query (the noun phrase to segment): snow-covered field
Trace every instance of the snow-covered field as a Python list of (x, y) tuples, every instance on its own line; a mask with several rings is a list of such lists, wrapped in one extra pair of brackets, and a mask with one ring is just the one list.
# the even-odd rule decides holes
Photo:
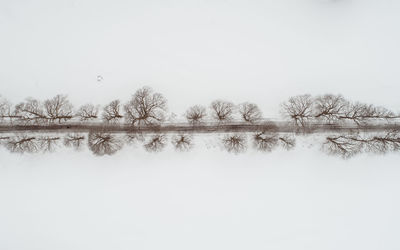
[[(201, 1), (177, 0), (67, 0), (37, 0), (33, 1), (0, 0), (0, 95), (16, 105), (29, 96), (42, 100), (65, 93), (75, 108), (85, 104), (104, 105), (116, 99), (127, 102), (138, 88), (146, 85), (163, 94), (168, 101), (168, 116), (180, 118), (191, 105), (209, 105), (213, 100), (222, 99), (238, 104), (248, 101), (258, 104), (266, 119), (281, 120), (280, 104), (292, 96), (304, 94), (321, 95), (326, 93), (341, 94), (350, 100), (382, 106), (399, 113), (400, 0), (275, 0), (253, 1), (227, 0)], [(293, 151), (278, 149), (268, 154), (251, 150), (241, 154), (230, 154), (207, 140), (204, 144), (184, 153), (174, 151), (171, 146), (159, 153), (149, 153), (138, 145), (125, 146), (113, 156), (96, 157), (86, 148), (79, 152), (62, 147), (48, 154), (12, 154), (0, 146), (0, 250), (165, 250), (256, 250), (260, 249), (287, 250), (400, 250), (400, 153), (380, 155), (361, 154), (347, 160), (322, 153), (316, 140), (312, 145), (299, 143)]]
[(322, 154), (318, 148), (299, 145), (292, 151), (277, 150), (270, 153), (251, 151), (236, 155), (212, 148), (194, 147), (192, 151), (184, 153), (174, 153), (170, 147), (160, 153), (149, 153), (139, 147), (126, 147), (113, 156), (97, 157), (86, 150), (76, 153), (70, 150), (63, 150), (48, 154), (11, 154), (2, 147), (0, 151), (0, 249), (199, 249), (399, 249), (400, 219), (399, 211), (400, 169), (398, 165), (400, 155), (395, 153), (379, 156), (363, 155), (347, 160)]

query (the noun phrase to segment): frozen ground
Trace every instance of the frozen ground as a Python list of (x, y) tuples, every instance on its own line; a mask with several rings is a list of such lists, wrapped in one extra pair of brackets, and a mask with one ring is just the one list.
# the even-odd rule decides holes
[[(400, 57), (400, 1), (384, 0), (190, 1), (185, 0), (107, 1), (92, 0), (70, 1), (37, 0), (33, 1), (1, 0), (0, 5), (0, 94), (16, 104), (28, 96), (43, 100), (58, 94), (68, 94), (73, 105), (104, 104), (118, 98), (125, 102), (140, 87), (148, 85), (168, 99), (169, 110), (180, 116), (193, 104), (207, 105), (216, 99), (226, 99), (236, 104), (248, 101), (258, 104), (266, 117), (280, 120), (279, 104), (291, 96), (307, 93), (317, 95), (326, 93), (341, 94), (349, 99), (384, 106), (398, 113), (400, 107), (398, 62)], [(400, 230), (400, 154), (371, 155), (363, 154), (347, 160), (325, 155), (316, 147), (298, 146), (290, 152), (276, 150), (269, 154), (251, 151), (236, 156), (210, 146), (196, 147), (188, 153), (173, 153), (170, 149), (156, 154), (148, 153), (142, 148), (125, 147), (111, 157), (95, 157), (86, 149), (78, 153), (63, 149), (47, 154), (12, 154), (0, 146), (0, 250), (120, 250), (170, 249), (175, 250), (297, 249), (312, 250), (398, 250)], [(104, 79), (99, 83), (98, 74)]]
[(11, 154), (2, 147), (0, 151), (0, 249), (50, 249), (258, 249), (399, 249), (400, 217), (398, 212), (400, 208), (400, 181), (399, 154), (390, 154), (379, 156), (361, 155), (349, 160), (326, 156), (319, 151), (318, 147), (309, 148), (298, 144), (295, 150), (289, 152), (278, 150), (271, 153), (261, 153), (250, 150), (244, 154), (234, 155), (214, 148), (194, 147), (192, 152), (174, 154), (170, 147), (160, 153), (149, 153), (138, 147), (126, 147), (113, 156), (95, 157), (86, 150), (77, 153), (67, 150), (46, 154)]

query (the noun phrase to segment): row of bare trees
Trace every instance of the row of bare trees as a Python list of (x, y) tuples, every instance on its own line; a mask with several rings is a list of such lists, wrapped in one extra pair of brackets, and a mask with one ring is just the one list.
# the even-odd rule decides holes
[[(266, 152), (270, 152), (280, 146), (284, 149), (289, 150), (293, 149), (296, 144), (295, 139), (293, 136), (283, 134), (282, 135), (275, 133), (271, 133), (264, 131), (260, 132), (256, 132), (252, 137), (253, 143), (254, 148), (260, 151)], [(223, 144), (225, 148), (228, 152), (239, 153), (246, 151), (247, 147), (247, 137), (243, 134), (233, 134), (231, 135), (226, 135), (222, 140)]]
[[(19, 134), (11, 136), (4, 136), (0, 137), (0, 144), (6, 147), (10, 152), (23, 153), (52, 152), (62, 144), (67, 147), (75, 148), (77, 150), (81, 149), (83, 145), (87, 144), (88, 148), (96, 155), (100, 156), (105, 155), (112, 155), (121, 149), (125, 143), (130, 144), (141, 143), (147, 152), (161, 152), (167, 144), (168, 140), (166, 134), (154, 134), (146, 136), (141, 133), (128, 133), (123, 136), (111, 133), (99, 131), (92, 131), (88, 135), (80, 134), (67, 134), (62, 137), (58, 135)], [(288, 150), (295, 146), (295, 139), (291, 136), (265, 132), (258, 132), (252, 135), (254, 148), (260, 151), (269, 152), (279, 146), (279, 145)], [(247, 148), (247, 136), (244, 134), (227, 134), (219, 138), (222, 145), (228, 152), (237, 153), (243, 153)], [(170, 142), (177, 151), (189, 151), (194, 146), (193, 136), (189, 134), (176, 134), (171, 136)]]
[(69, 120), (73, 118), (72, 106), (65, 95), (58, 95), (53, 98), (41, 102), (35, 99), (29, 98), (13, 107), (8, 101), (2, 98), (0, 101), (0, 120), (9, 119), (11, 122), (15, 120), (20, 122), (24, 124), (40, 124), (58, 122), (60, 123)]
[[(16, 121), (21, 124), (32, 124), (37, 125), (54, 123), (56, 122), (60, 123), (68, 121), (73, 118), (77, 118), (81, 121), (91, 121), (99, 118), (99, 107), (92, 104), (87, 104), (82, 106), (74, 113), (73, 108), (65, 95), (57, 95), (56, 97), (41, 102), (33, 98), (29, 98), (13, 107), (9, 102), (4, 99), (0, 99), (0, 120), (9, 119), (10, 122)], [(163, 121), (166, 109), (166, 100), (160, 93), (154, 93), (149, 87), (143, 87), (133, 95), (131, 100), (122, 107), (119, 100), (112, 101), (103, 108), (101, 116), (103, 120), (108, 123), (114, 123), (119, 122), (123, 117), (128, 124), (140, 126), (143, 125), (150, 125), (159, 123)]]
[[(0, 120), (7, 120), (11, 123), (41, 125), (67, 122), (74, 118), (83, 122), (101, 120), (106, 123), (115, 124), (123, 121), (127, 124), (138, 127), (145, 126), (158, 125), (165, 121), (167, 114), (167, 101), (160, 93), (156, 93), (150, 87), (143, 87), (135, 92), (130, 100), (123, 105), (118, 99), (112, 101), (101, 109), (93, 104), (86, 104), (80, 107), (75, 111), (65, 95), (58, 95), (43, 102), (30, 98), (14, 106), (4, 99), (0, 98)], [(340, 95), (327, 94), (315, 97), (308, 95), (301, 95), (292, 97), (282, 104), (282, 112), (284, 116), (292, 120), (296, 126), (305, 127), (310, 123), (316, 121), (328, 124), (349, 121), (361, 126), (370, 120), (387, 120), (400, 118), (400, 116), (385, 108), (358, 102), (350, 102)], [(228, 101), (214, 100), (208, 108), (201, 105), (196, 105), (189, 108), (184, 115), (188, 122), (193, 125), (199, 125), (207, 121), (213, 121), (219, 124), (224, 124), (232, 122), (239, 117), (241, 122), (252, 124), (256, 124), (263, 120), (261, 109), (255, 104), (246, 102), (238, 105)]]
[[(237, 112), (240, 117), (241, 121), (252, 124), (259, 122), (262, 118), (262, 113), (256, 104), (246, 102), (238, 105), (237, 107), (231, 102), (220, 100), (215, 100), (210, 104), (211, 118), (216, 121), (220, 124), (228, 123), (233, 121)], [(208, 115), (206, 107), (200, 105), (196, 105), (189, 108), (185, 114), (186, 119), (190, 124), (197, 125), (202, 123)]]
[(400, 131), (394, 130), (388, 132), (373, 134), (360, 134), (360, 133), (341, 135), (331, 136), (327, 136), (322, 148), (326, 152), (333, 155), (338, 155), (344, 158), (349, 158), (360, 153), (366, 152), (369, 153), (385, 153), (393, 151), (400, 151)]
[(23, 134), (25, 135), (10, 136), (4, 137), (0, 137), (0, 143), (4, 145), (9, 151), (19, 153), (34, 153), (42, 151), (43, 152), (53, 152), (56, 147), (61, 139), (59, 136), (48, 136), (44, 135), (40, 136), (30, 135)]
[(329, 94), (313, 97), (309, 94), (292, 97), (289, 100), (282, 104), (282, 110), (283, 114), (294, 122), (296, 126), (305, 127), (310, 122), (314, 122), (316, 121), (331, 124), (348, 121), (358, 125), (364, 125), (369, 121), (384, 120), (388, 120), (400, 118), (400, 115), (393, 112), (383, 107), (376, 106), (369, 104), (348, 101), (342, 95), (333, 95)]
[[(16, 135), (0, 136), (0, 145), (2, 145), (11, 152), (22, 153), (53, 152), (61, 143), (65, 146), (74, 148), (78, 150), (85, 144), (96, 155), (100, 156), (107, 155), (113, 155), (123, 147), (124, 143), (133, 144), (138, 142), (143, 145), (144, 149), (149, 152), (159, 152), (163, 150), (167, 144), (168, 140), (166, 135), (162, 134), (156, 134), (145, 136), (139, 133), (131, 134), (127, 134), (123, 136), (106, 132), (90, 132), (88, 136), (81, 134), (68, 134), (63, 137), (56, 135), (18, 134)], [(355, 133), (336, 135), (325, 135), (321, 150), (329, 154), (339, 156), (346, 159), (361, 153), (377, 153), (381, 154), (400, 151), (400, 131), (396, 130), (385, 132), (363, 133)], [(289, 134), (281, 134), (263, 131), (254, 133), (251, 136), (254, 149), (264, 152), (270, 152), (280, 147), (286, 150), (294, 149), (296, 142), (295, 138)], [(229, 152), (237, 154), (245, 152), (248, 147), (248, 135), (241, 133), (234, 134), (226, 134), (219, 139), (223, 148)], [(194, 145), (192, 135), (184, 134), (176, 134), (171, 137), (170, 142), (177, 151), (189, 151)]]
[[(74, 118), (78, 119), (82, 122), (98, 120), (100, 118), (106, 123), (116, 124), (124, 120), (126, 124), (134, 126), (147, 126), (160, 124), (166, 119), (167, 113), (167, 100), (159, 93), (154, 92), (150, 87), (143, 87), (135, 92), (131, 99), (123, 105), (119, 100), (113, 100), (101, 110), (100, 107), (92, 104), (86, 104), (73, 111), (73, 107), (65, 95), (58, 95), (43, 102), (32, 98), (28, 98), (24, 101), (14, 106), (9, 102), (3, 98), (0, 99), (0, 120), (8, 120), (11, 124), (36, 125), (50, 124), (67, 122)], [(224, 123), (231, 122), (234, 118), (236, 108), (242, 120), (249, 123), (256, 123), (262, 118), (262, 114), (257, 105), (250, 103), (242, 103), (236, 107), (233, 103), (227, 101), (217, 100), (210, 104), (210, 113), (209, 115), (205, 106), (197, 105), (190, 107), (184, 115), (188, 122), (193, 125), (197, 125), (201, 124), (209, 117), (219, 123)]]

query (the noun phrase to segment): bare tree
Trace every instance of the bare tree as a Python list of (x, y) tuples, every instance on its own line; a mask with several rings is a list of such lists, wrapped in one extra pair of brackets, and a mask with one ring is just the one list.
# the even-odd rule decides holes
[(25, 153), (25, 152), (30, 153), (35, 153), (40, 151), (47, 152), (53, 152), (58, 145), (59, 137), (55, 136), (44, 135), (37, 137), (24, 134), (25, 135), (17, 135), (13, 137), (9, 137), (8, 141), (6, 141), (5, 145), (7, 149), (8, 149), (12, 152)]
[(279, 141), (279, 142), (281, 146), (282, 147), (287, 150), (290, 150), (294, 148), (296, 144), (295, 138), (291, 136), (287, 135), (283, 135), (278, 137)]
[(163, 149), (166, 145), (166, 139), (164, 135), (153, 135), (148, 142), (144, 144), (144, 148), (149, 152), (159, 152), (163, 150)]
[(67, 147), (72, 147), (76, 150), (82, 149), (81, 148), (81, 147), (85, 138), (85, 136), (78, 134), (67, 134), (64, 138), (64, 145)]
[(246, 102), (239, 105), (239, 112), (243, 121), (250, 123), (255, 123), (259, 121), (262, 117), (262, 113), (256, 104)]
[(53, 98), (45, 101), (43, 105), (40, 101), (30, 98), (29, 97), (26, 101), (16, 105), (14, 115), (16, 117), (24, 124), (44, 124), (50, 122), (58, 121), (60, 124), (62, 121), (66, 121), (72, 118), (72, 106), (64, 95), (58, 95)]
[(233, 112), (234, 104), (230, 102), (220, 100), (216, 100), (211, 103), (212, 117), (220, 123), (228, 122), (232, 120), (233, 118)]
[(90, 150), (96, 155), (101, 156), (106, 155), (110, 155), (114, 154), (122, 148), (123, 144), (123, 142), (116, 137), (116, 136), (109, 133), (101, 132), (90, 132), (88, 136), (88, 145)]
[(51, 122), (57, 121), (57, 119), (60, 124), (63, 120), (64, 121), (70, 120), (73, 117), (72, 106), (68, 100), (66, 95), (56, 95), (54, 98), (46, 100), (44, 103), (44, 107), (47, 115), (47, 119)]
[(328, 136), (322, 146), (323, 151), (327, 152), (328, 154), (335, 155), (339, 155), (343, 157), (344, 158), (349, 158), (353, 156), (362, 152), (363, 147), (363, 143), (358, 140), (358, 135), (354, 136), (355, 135), (341, 135), (339, 136)]
[(116, 123), (122, 118), (123, 118), (122, 114), (120, 112), (121, 105), (119, 100), (114, 100), (104, 107), (102, 115), (103, 120), (108, 123)]
[(166, 104), (167, 102), (165, 98), (159, 93), (153, 93), (152, 89), (148, 87), (144, 87), (136, 91), (131, 100), (124, 106), (125, 114), (125, 119), (127, 123), (133, 126), (142, 126), (155, 125), (159, 124), (165, 120), (165, 113), (167, 108)]
[(206, 108), (200, 105), (196, 105), (191, 107), (186, 111), (185, 116), (189, 123), (193, 125), (197, 125), (201, 123), (206, 116), (207, 115), (206, 110)]
[(400, 116), (396, 115), (391, 111), (385, 108), (363, 103), (357, 102), (352, 103), (346, 100), (340, 95), (324, 95), (316, 98), (315, 103), (315, 112), (314, 116), (318, 119), (323, 119), (329, 123), (337, 121), (351, 121), (358, 125), (364, 125), (368, 120), (391, 119), (400, 118)]
[(228, 152), (231, 152), (236, 154), (245, 152), (247, 148), (246, 138), (245, 135), (239, 134), (235, 134), (231, 135), (225, 135), (222, 140), (223, 145)]
[(40, 149), (45, 152), (53, 152), (58, 145), (58, 143), (60, 139), (60, 137), (54, 136), (42, 136), (37, 139), (39, 144)]
[(321, 120), (329, 123), (333, 123), (339, 121), (351, 121), (358, 125), (364, 125), (367, 121), (378, 120), (388, 120), (400, 118), (400, 116), (385, 108), (363, 103), (357, 102), (352, 103), (346, 100), (340, 95), (325, 94), (314, 99), (309, 95), (301, 95), (290, 98), (287, 102), (282, 105), (284, 114), (288, 116), (299, 126), (304, 127), (309, 120), (314, 119)]
[(253, 144), (256, 149), (260, 151), (270, 152), (276, 148), (279, 144), (283, 149), (290, 150), (294, 148), (296, 144), (295, 140), (292, 136), (286, 135), (280, 135), (276, 133), (264, 131), (262, 132), (258, 132), (253, 135)]
[(13, 137), (12, 137), (5, 143), (5, 147), (11, 152), (20, 153), (34, 153), (39, 151), (40, 147), (35, 137), (27, 135), (17, 135)]
[(279, 139), (279, 137), (274, 133), (269, 133), (265, 131), (261, 132), (258, 132), (254, 134), (253, 138), (254, 146), (257, 150), (261, 151), (270, 152), (277, 147)]
[(193, 144), (192, 141), (192, 137), (189, 135), (176, 135), (172, 137), (172, 143), (174, 146), (176, 150), (183, 151), (188, 151), (192, 148)]
[(305, 127), (308, 120), (312, 118), (313, 118), (313, 109), (312, 111), (313, 102), (312, 98), (310, 95), (306, 94), (307, 95), (301, 95), (293, 97), (292, 97), (286, 102), (282, 104), (283, 111), (285, 115), (289, 116), (294, 122), (297, 126)]
[(22, 123), (27, 124), (42, 124), (47, 122), (48, 118), (45, 113), (43, 106), (38, 100), (30, 98), (27, 98), (25, 102), (20, 103), (15, 106), (15, 111), (16, 115), (20, 117), (19, 119)]
[(340, 95), (335, 95), (327, 94), (322, 96), (318, 96), (315, 100), (314, 111), (314, 118), (322, 120), (331, 123), (338, 121), (339, 119), (348, 108), (349, 104), (350, 103), (346, 100)]
[(352, 121), (358, 125), (362, 125), (365, 124), (368, 120), (375, 119), (373, 120), (381, 119), (385, 119), (387, 120), (392, 119), (399, 118), (399, 116), (394, 114), (393, 112), (385, 108), (381, 107), (377, 107), (372, 105), (356, 102), (350, 104), (343, 113), (343, 114), (339, 116), (339, 119), (344, 120)]
[(86, 104), (82, 106), (81, 106), (77, 112), (76, 114), (80, 119), (82, 121), (86, 121), (96, 119), (98, 118), (98, 107), (96, 107), (92, 104)]
[(322, 148), (324, 151), (330, 154), (342, 156), (344, 158), (348, 158), (362, 152), (381, 153), (386, 153), (392, 151), (400, 151), (400, 131), (396, 130), (392, 130), (384, 133), (372, 134), (363, 134), (365, 135), (356, 134), (333, 136), (328, 136)]
[(372, 136), (373, 137), (365, 140), (367, 141), (366, 150), (367, 152), (380, 153), (384, 153), (392, 151), (400, 151), (400, 131), (398, 130), (393, 130), (385, 133)]
[(12, 105), (7, 99), (3, 98), (0, 95), (0, 122), (4, 120), (9, 119), (9, 121), (12, 125), (13, 121), (13, 120), (17, 120), (21, 118), (21, 116), (17, 115), (15, 111), (15, 109), (13, 109)]
[(3, 99), (0, 95), (0, 121), (5, 120), (3, 119), (8, 118), (9, 114), (10, 114), (10, 110), (11, 106), (9, 102), (4, 98)]
[(344, 158), (349, 158), (357, 154), (361, 153), (364, 145), (357, 140), (353, 140), (351, 136), (347, 136), (343, 135), (340, 136), (330, 136), (326, 137), (326, 141), (322, 144), (322, 149), (329, 154), (334, 155), (339, 155), (343, 157)]

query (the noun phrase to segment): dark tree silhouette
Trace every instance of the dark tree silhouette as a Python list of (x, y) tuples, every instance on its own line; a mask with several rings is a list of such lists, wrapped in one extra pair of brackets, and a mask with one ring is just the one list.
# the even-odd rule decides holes
[(283, 149), (290, 150), (294, 148), (296, 143), (295, 144), (295, 140), (292, 136), (286, 135), (280, 135), (277, 133), (273, 133), (265, 131), (261, 132), (258, 132), (253, 135), (253, 144), (256, 149), (260, 151), (270, 152), (276, 148), (279, 144)]
[(262, 116), (262, 113), (256, 104), (246, 102), (239, 105), (239, 112), (243, 121), (250, 123), (255, 123), (261, 120)]
[(116, 123), (122, 118), (123, 118), (122, 114), (120, 112), (121, 105), (119, 100), (115, 100), (113, 101), (104, 107), (102, 115), (103, 121), (107, 122), (108, 123)]
[(56, 148), (60, 139), (60, 137), (54, 136), (42, 136), (37, 139), (39, 144), (39, 148), (44, 152), (53, 152)]
[(59, 137), (55, 136), (44, 135), (39, 137), (27, 135), (17, 135), (13, 137), (8, 137), (8, 141), (5, 142), (6, 148), (12, 152), (25, 153), (25, 152), (30, 153), (35, 153), (40, 151), (45, 152), (53, 152), (58, 145)]
[(341, 95), (335, 95), (327, 94), (322, 96), (318, 96), (315, 100), (314, 113), (314, 117), (319, 120), (326, 121), (324, 122), (330, 123), (337, 122), (344, 113), (348, 109), (349, 105), (349, 102), (344, 99)]
[(19, 119), (22, 123), (27, 124), (43, 124), (47, 122), (48, 118), (45, 113), (43, 106), (38, 100), (30, 98), (27, 98), (25, 102), (20, 103), (15, 106), (15, 111), (16, 115), (20, 117)]
[(352, 121), (358, 125), (363, 125), (369, 120), (375, 119), (373, 120), (385, 119), (387, 120), (392, 119), (399, 118), (399, 116), (394, 114), (393, 112), (385, 108), (381, 107), (377, 107), (372, 105), (356, 102), (348, 105), (343, 114), (339, 116), (339, 119), (344, 120)]
[(225, 135), (222, 140), (223, 145), (228, 152), (234, 153), (236, 154), (245, 152), (247, 148), (247, 144), (245, 135), (239, 134), (235, 134), (231, 135)]
[(348, 158), (353, 156), (359, 153), (365, 152), (378, 153), (386, 153), (392, 151), (400, 151), (400, 134), (398, 130), (393, 130), (385, 133), (375, 134), (368, 134), (362, 135), (358, 134), (331, 136), (326, 137), (326, 139), (323, 145), (322, 149), (329, 154), (342, 156), (344, 158)]
[(153, 93), (152, 89), (148, 87), (144, 87), (136, 91), (131, 100), (124, 106), (125, 114), (125, 119), (127, 123), (133, 126), (140, 126), (157, 125), (165, 120), (165, 113), (167, 108), (166, 104), (167, 102), (165, 98), (159, 93)]
[(319, 96), (314, 99), (309, 95), (303, 95), (292, 97), (282, 105), (283, 113), (294, 121), (297, 126), (306, 127), (307, 121), (315, 119), (323, 121), (330, 124), (340, 121), (348, 121), (353, 122), (358, 125), (365, 125), (368, 121), (385, 120), (390, 120), (400, 118), (400, 116), (385, 108), (358, 102), (350, 102), (346, 100), (340, 95), (335, 95), (327, 94), (325, 95)]
[(339, 155), (343, 157), (344, 158), (349, 158), (353, 156), (362, 152), (363, 144), (358, 141), (359, 140), (353, 140), (354, 137), (346, 135), (342, 135), (338, 136), (330, 136), (326, 137), (326, 141), (322, 144), (322, 149), (329, 154), (334, 155)]
[(192, 148), (193, 144), (192, 141), (192, 136), (188, 135), (176, 135), (172, 137), (172, 143), (177, 151), (188, 151)]
[(312, 97), (310, 95), (306, 94), (307, 95), (301, 95), (293, 97), (292, 97), (286, 102), (282, 104), (283, 112), (286, 115), (294, 121), (295, 125), (303, 127), (305, 127), (308, 120), (314, 117), (312, 113), (313, 113), (312, 109), (313, 103)]
[(380, 153), (384, 153), (394, 151), (400, 151), (400, 131), (398, 130), (394, 130), (390, 131), (385, 133), (386, 134), (375, 135), (368, 139), (366, 139), (366, 150), (367, 152)]
[(231, 121), (233, 118), (233, 112), (234, 104), (230, 102), (220, 100), (216, 100), (211, 103), (212, 117), (217, 121), (220, 123), (223, 123)]
[(7, 149), (11, 152), (16, 153), (35, 153), (39, 151), (40, 150), (40, 146), (37, 141), (35, 137), (27, 135), (15, 135), (17, 136), (10, 137), (8, 141), (4, 144)]
[(193, 125), (197, 125), (201, 123), (203, 121), (207, 114), (206, 112), (206, 108), (202, 106), (198, 105), (196, 105), (191, 107), (186, 111), (185, 116), (188, 122)]
[(0, 95), (0, 122), (6, 119), (10, 119), (10, 122), (12, 122), (12, 119), (15, 119), (20, 117), (16, 116), (12, 110), (12, 106), (10, 102), (4, 98), (3, 99)]
[(149, 152), (159, 152), (163, 150), (166, 145), (166, 137), (163, 135), (154, 135), (152, 136), (151, 136), (150, 140), (144, 144), (144, 148)]
[(290, 150), (294, 148), (296, 144), (295, 138), (293, 136), (285, 135), (281, 135), (283, 136), (279, 136), (279, 142), (281, 146), (282, 147), (287, 150)]
[(10, 102), (9, 102), (5, 99), (1, 100), (0, 101), (0, 122), (8, 120), (12, 125), (13, 121), (13, 120), (17, 120), (21, 118), (21, 116), (17, 115)]
[(67, 147), (72, 147), (76, 150), (82, 149), (81, 148), (84, 142), (85, 136), (78, 134), (67, 134), (64, 138), (64, 145)]
[(253, 144), (256, 149), (260, 151), (270, 152), (278, 146), (278, 144), (279, 138), (277, 134), (273, 133), (269, 133), (265, 131), (261, 132), (258, 132), (253, 135), (253, 140), (254, 144)]
[(66, 121), (72, 118), (72, 106), (64, 95), (58, 95), (53, 98), (45, 101), (43, 105), (40, 101), (30, 98), (26, 99), (26, 101), (16, 105), (15, 110), (15, 116), (18, 117), (21, 122), (25, 124), (34, 124), (38, 125), (56, 121), (60, 123), (63, 121)]
[(93, 120), (98, 118), (98, 107), (96, 107), (92, 104), (87, 104), (80, 107), (76, 114), (76, 116), (78, 116), (81, 121), (86, 121)]
[(51, 122), (57, 121), (60, 123), (63, 121), (67, 121), (73, 117), (72, 106), (65, 95), (58, 95), (53, 98), (47, 100), (44, 102), (44, 106), (46, 113), (48, 121)]
[(123, 144), (123, 142), (114, 135), (110, 134), (111, 133), (99, 132), (90, 132), (88, 136), (88, 144), (89, 148), (94, 154), (99, 156), (108, 155), (112, 155), (114, 154), (122, 148)]

